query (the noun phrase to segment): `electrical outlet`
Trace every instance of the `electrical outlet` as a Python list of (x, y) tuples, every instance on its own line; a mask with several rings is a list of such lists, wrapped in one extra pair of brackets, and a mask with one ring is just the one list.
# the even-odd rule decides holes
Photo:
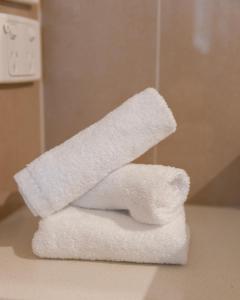
[(40, 44), (39, 22), (34, 20), (22, 17), (0, 13), (0, 83), (6, 83), (27, 81), (31, 81), (40, 79), (41, 73)]

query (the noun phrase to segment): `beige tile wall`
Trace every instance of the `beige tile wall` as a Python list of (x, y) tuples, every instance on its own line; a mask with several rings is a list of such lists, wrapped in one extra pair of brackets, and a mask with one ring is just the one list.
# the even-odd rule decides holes
[[(196, 203), (230, 205), (240, 203), (240, 191), (239, 184), (240, 164), (238, 159), (240, 144), (238, 137), (240, 128), (238, 120), (240, 106), (239, 102), (240, 90), (239, 80), (240, 62), (239, 58), (240, 38), (239, 24), (240, 8), (238, 1), (210, 0), (132, 0), (128, 1), (116, 0), (91, 1), (85, 0), (55, 0), (43, 2), (45, 94), (46, 142), (48, 149), (97, 120), (132, 94), (148, 86), (157, 86), (168, 101), (176, 116), (179, 125), (177, 133), (159, 145), (155, 152), (151, 151), (138, 161), (149, 163), (156, 162), (185, 168), (191, 176), (192, 186), (190, 201)], [(158, 18), (158, 5), (161, 1), (161, 13)]]
[[(44, 88), (45, 92), (46, 136), (46, 143), (49, 148), (59, 143), (85, 127), (96, 121), (137, 91), (155, 84), (156, 31), (156, 1), (140, 0), (123, 1), (119, 0), (85, 1), (73, 0), (69, 1), (61, 0), (54, 0), (50, 1), (44, 0), (43, 5), (44, 66), (45, 74)], [(148, 152), (142, 160), (152, 163), (152, 152)]]
[(240, 127), (239, 121), (240, 109), (240, 86), (239, 82), (240, 66), (240, 32), (239, 28), (240, 12), (240, 1), (211, 0), (162, 0), (161, 13), (160, 87), (161, 92), (168, 100), (176, 116), (179, 125), (177, 133), (158, 146), (158, 163), (173, 164), (187, 169), (191, 176), (192, 184), (190, 201), (205, 204), (229, 205), (240, 204), (240, 141), (239, 137)]
[[(40, 102), (39, 93), (39, 83), (28, 83), (26, 84), (16, 84), (10, 85), (4, 84), (0, 84), (0, 219), (7, 215), (23, 203), (17, 191), (16, 186), (12, 178), (12, 176), (28, 162), (29, 162), (40, 153), (40, 115), (39, 106)], [(37, 18), (37, 7), (34, 7), (23, 5), (12, 4), (4, 1), (0, 1), (0, 12), (20, 15), (33, 18)]]

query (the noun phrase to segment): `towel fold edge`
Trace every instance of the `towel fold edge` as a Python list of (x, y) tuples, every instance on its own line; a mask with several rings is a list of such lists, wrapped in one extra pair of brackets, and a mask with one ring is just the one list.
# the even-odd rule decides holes
[(40, 189), (29, 172), (26, 166), (25, 168), (20, 171), (14, 175), (14, 179), (17, 184), (20, 193), (25, 203), (30, 210), (34, 216), (39, 216), (44, 217), (47, 215), (46, 212), (49, 212), (49, 206), (47, 202), (43, 196), (42, 197)]

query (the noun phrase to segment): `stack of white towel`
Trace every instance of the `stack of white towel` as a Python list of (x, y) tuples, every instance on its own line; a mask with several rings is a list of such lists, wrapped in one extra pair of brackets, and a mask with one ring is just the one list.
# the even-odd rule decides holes
[(156, 263), (185, 264), (187, 259), (189, 233), (186, 225), (183, 205), (188, 195), (190, 182), (188, 176), (184, 170), (162, 165), (146, 165), (130, 163), (149, 149), (164, 139), (176, 130), (176, 122), (171, 111), (164, 100), (155, 89), (149, 88), (132, 97), (102, 119), (79, 133), (60, 145), (40, 156), (15, 175), (19, 190), (32, 213), (41, 217), (38, 229), (34, 236), (32, 244), (33, 252), (40, 257), (97, 260), (108, 260)]

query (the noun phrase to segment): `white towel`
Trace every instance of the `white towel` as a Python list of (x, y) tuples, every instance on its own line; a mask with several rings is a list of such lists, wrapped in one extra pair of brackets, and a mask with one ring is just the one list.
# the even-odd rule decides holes
[(184, 210), (175, 220), (168, 224), (163, 226), (141, 224), (122, 212), (88, 210), (70, 206), (57, 213), (50, 216), (40, 221), (38, 229), (34, 236), (32, 243), (33, 252), (38, 256), (49, 258), (96, 260), (125, 261), (133, 262), (148, 263), (185, 264), (187, 260), (189, 233), (186, 228)]
[(182, 206), (186, 199), (189, 191), (190, 181), (188, 175), (184, 170), (168, 166), (156, 165), (133, 164), (129, 164), (120, 168), (105, 178), (92, 189), (74, 202), (71, 204), (80, 207), (98, 209), (127, 209), (135, 220), (143, 223), (163, 225), (172, 221), (182, 210)]
[(14, 177), (18, 185), (19, 190), (28, 206), (34, 215), (47, 216), (62, 208), (88, 191), (92, 188), (101, 180), (113, 171), (137, 158), (153, 146), (158, 143), (176, 130), (176, 123), (171, 111), (168, 107), (165, 101), (156, 90), (149, 88), (134, 96), (121, 105), (102, 119), (79, 133), (64, 143), (45, 153), (28, 165)]

